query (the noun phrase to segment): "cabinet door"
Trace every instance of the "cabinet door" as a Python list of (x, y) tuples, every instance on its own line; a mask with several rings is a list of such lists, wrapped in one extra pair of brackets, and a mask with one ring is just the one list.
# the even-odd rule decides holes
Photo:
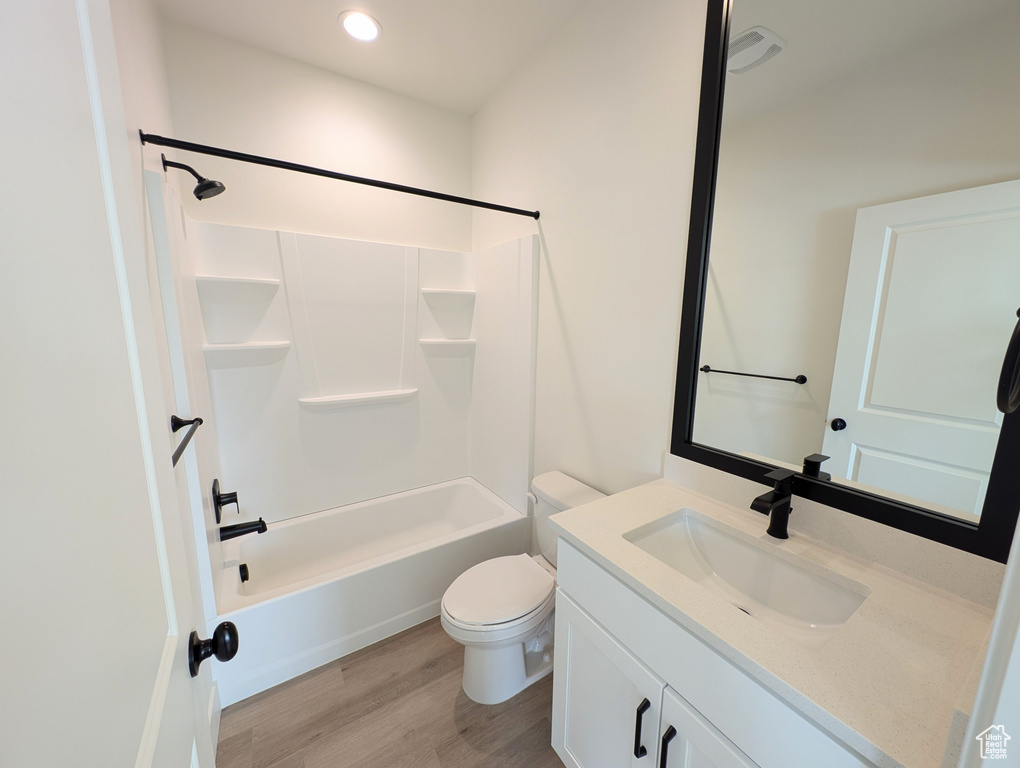
[(664, 682), (638, 661), (564, 594), (558, 591), (556, 605), (554, 699), (552, 728), (554, 749), (569, 768), (657, 768), (657, 735)]
[(659, 731), (660, 741), (660, 761), (655, 768), (756, 768), (755, 764), (706, 720), (672, 689), (667, 687), (663, 695), (661, 723)]

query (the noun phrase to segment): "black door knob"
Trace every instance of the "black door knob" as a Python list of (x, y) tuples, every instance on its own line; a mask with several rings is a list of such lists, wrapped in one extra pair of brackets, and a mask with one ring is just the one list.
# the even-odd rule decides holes
[(830, 426), (833, 431), (839, 431), (843, 430), (847, 427), (847, 423), (844, 419), (837, 417), (830, 422)]
[(233, 622), (225, 621), (218, 625), (214, 631), (212, 638), (205, 640), (200, 640), (196, 630), (191, 633), (189, 641), (189, 667), (192, 678), (197, 676), (201, 662), (213, 655), (221, 662), (229, 661), (236, 655), (239, 643), (237, 629)]

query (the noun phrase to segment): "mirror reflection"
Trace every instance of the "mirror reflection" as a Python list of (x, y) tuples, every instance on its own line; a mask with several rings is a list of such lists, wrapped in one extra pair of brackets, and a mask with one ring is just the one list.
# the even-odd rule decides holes
[(979, 519), (1000, 424), (994, 398), (999, 371), (1020, 305), (1020, 10), (1012, 0), (866, 0), (843, 4), (820, 4), (802, 0), (734, 0), (693, 438), (696, 443), (798, 469), (812, 452), (831, 456), (823, 467), (834, 479), (970, 521)]

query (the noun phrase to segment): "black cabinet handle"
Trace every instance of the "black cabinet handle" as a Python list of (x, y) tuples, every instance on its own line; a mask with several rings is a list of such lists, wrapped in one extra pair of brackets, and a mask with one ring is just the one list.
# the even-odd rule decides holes
[(650, 701), (645, 697), (637, 707), (636, 714), (634, 754), (635, 758), (641, 758), (647, 755), (647, 749), (641, 745), (641, 739), (642, 719), (644, 714), (651, 706)]
[(844, 419), (837, 417), (830, 422), (830, 426), (833, 431), (839, 431), (843, 430), (847, 427), (847, 423)]
[(189, 668), (192, 678), (197, 676), (201, 662), (213, 655), (221, 662), (229, 661), (235, 656), (238, 650), (238, 635), (236, 626), (232, 622), (226, 621), (217, 626), (213, 633), (212, 639), (200, 640), (197, 631), (192, 632), (189, 639)]
[(669, 743), (676, 737), (677, 733), (676, 729), (671, 724), (663, 735), (661, 742), (660, 755), (660, 768), (667, 768), (667, 756)]

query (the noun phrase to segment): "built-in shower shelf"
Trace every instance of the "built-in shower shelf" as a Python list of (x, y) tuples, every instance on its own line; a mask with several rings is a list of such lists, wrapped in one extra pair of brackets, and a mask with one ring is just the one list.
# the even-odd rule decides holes
[(282, 281), (275, 278), (258, 278), (252, 277), (230, 276), (196, 275), (195, 278), (199, 284), (212, 285), (232, 285), (278, 287)]
[(464, 289), (430, 289), (422, 288), (421, 293), (427, 297), (429, 296), (459, 298), (474, 298), (476, 294), (476, 290)]
[(264, 341), (260, 342), (226, 343), (207, 344), (202, 347), (208, 365), (255, 365), (277, 361), (291, 346), (291, 341)]
[(425, 338), (419, 339), (419, 343), (423, 348), (423, 350), (441, 354), (453, 355), (458, 354), (471, 354), (475, 349), (476, 343), (476, 339), (466, 339)]
[(313, 410), (324, 410), (337, 409), (379, 403), (400, 401), (409, 399), (417, 394), (418, 388), (391, 390), (308, 398), (300, 398), (299, 403), (303, 406)]
[(275, 293), (281, 283), (280, 279), (225, 276), (199, 275), (195, 278), (200, 298), (204, 301), (229, 302), (267, 302)]

